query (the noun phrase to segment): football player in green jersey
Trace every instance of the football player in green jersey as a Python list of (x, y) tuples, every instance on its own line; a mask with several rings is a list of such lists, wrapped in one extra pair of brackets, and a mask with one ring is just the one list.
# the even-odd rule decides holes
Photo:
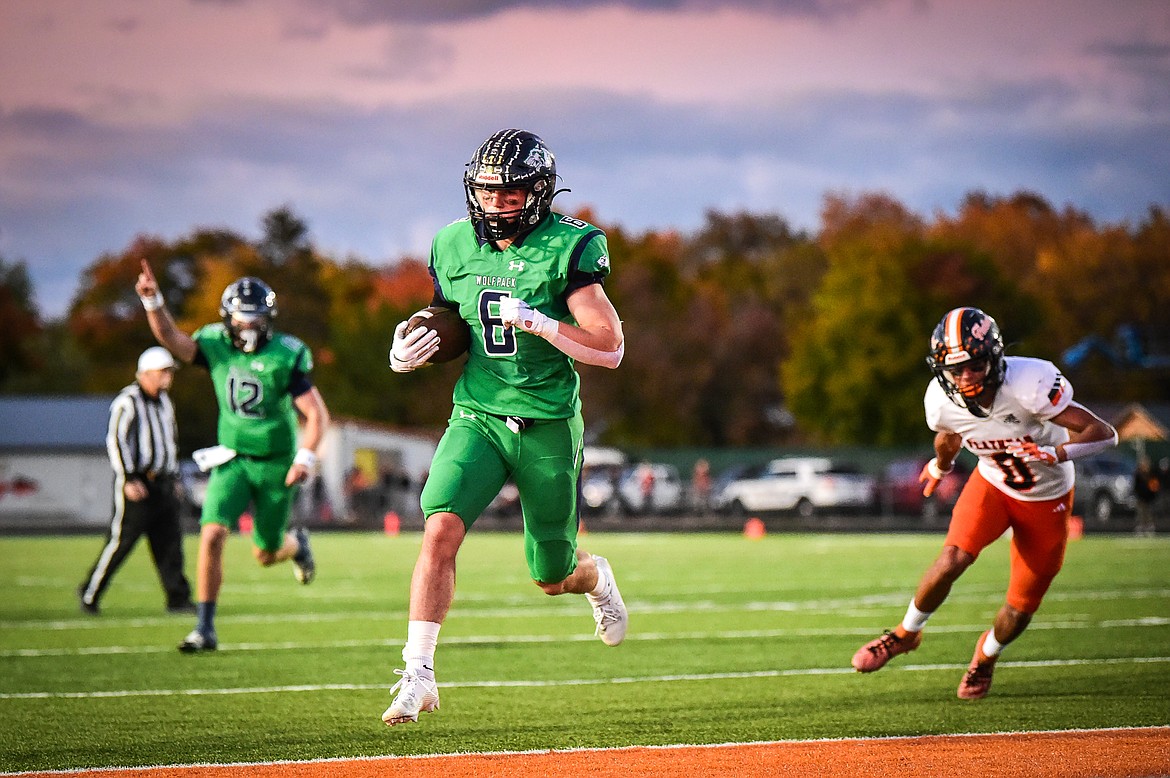
[[(179, 330), (167, 309), (150, 265), (144, 260), (135, 288), (142, 300), (152, 332), (178, 359), (205, 367), (210, 373), (219, 411), (216, 447), (195, 453), (201, 467), (212, 470), (202, 511), (196, 587), (198, 623), (178, 647), (185, 652), (216, 650), (218, 643), (214, 625), (215, 609), (223, 578), (223, 556), (226, 540), (250, 504), (254, 506), (253, 554), (263, 567), (291, 560), (297, 580), (307, 585), (317, 572), (307, 533), (302, 527), (290, 532), (288, 528), (296, 486), (307, 479), (317, 462), (316, 450), (329, 423), (329, 413), (317, 388), (311, 383), (312, 357), (309, 348), (296, 337), (273, 330), (271, 322), (277, 311), (275, 293), (259, 279), (245, 276), (226, 287), (221, 299), (222, 322), (207, 324), (190, 336)], [(301, 443), (297, 448), (295, 408), (305, 419)]]
[[(510, 476), (518, 487), (524, 518), (524, 545), (530, 576), (547, 595), (584, 594), (591, 603), (598, 636), (610, 647), (621, 643), (625, 635), (628, 616), (608, 561), (577, 548), (577, 486), (582, 462), (583, 426), (575, 361), (616, 369), (625, 351), (621, 323), (601, 284), (611, 269), (604, 232), (581, 220), (551, 211), (556, 185), (555, 159), (540, 137), (522, 130), (502, 130), (489, 137), (474, 153), (464, 178), (469, 217), (440, 230), (433, 241), (430, 264), (435, 290), (433, 304), (455, 308), (471, 328), (469, 356), (454, 390), (452, 418), (435, 454), (421, 500), (426, 520), (423, 543), (412, 578), (407, 639), (395, 698), (382, 717), (387, 726), (417, 720), (420, 713), (440, 707), (433, 663), (439, 630), (454, 597), (456, 556), (467, 531)], [(420, 325), (407, 334), (405, 321), (395, 329), (389, 362), (395, 372), (408, 372), (426, 364), (438, 347), (439, 333)]]

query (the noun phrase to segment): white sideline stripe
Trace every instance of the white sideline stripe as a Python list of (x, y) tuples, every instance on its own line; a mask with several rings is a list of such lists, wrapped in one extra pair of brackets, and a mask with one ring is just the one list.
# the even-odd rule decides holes
[(1089, 734), (1116, 732), (1170, 731), (1170, 727), (1156, 725), (1152, 726), (1123, 726), (1092, 729), (1080, 728), (1056, 730), (997, 731), (981, 733), (958, 733), (923, 735), (822, 738), (803, 740), (784, 740), (725, 742), (712, 744), (688, 743), (659, 745), (655, 744), (608, 747), (583, 747), (559, 749), (548, 749), (435, 753), (407, 755), (392, 754), (371, 756), (337, 757), (309, 760), (279, 760), (268, 762), (213, 763), (196, 763), (123, 767), (79, 768), (64, 770), (42, 770), (23, 772), (0, 772), (0, 777), (5, 778), (37, 774), (70, 775), (86, 774), (97, 770), (114, 772), (118, 771), (201, 768), (240, 768), (284, 765), (341, 764), (355, 762), (432, 760), (445, 758), (593, 753), (615, 753), (644, 750), (661, 751), (688, 749), (727, 749), (751, 746), (771, 746), (817, 744), (938, 740), (953, 738), (978, 738), (1004, 736), (1036, 735)]
[[(775, 638), (871, 636), (876, 630), (872, 627), (847, 628), (774, 629), (695, 632), (654, 632), (630, 634), (625, 640), (632, 642), (643, 641), (692, 640), (700, 641)], [(0, 650), (0, 658), (157, 654), (174, 652), (173, 646), (150, 645), (146, 646), (99, 646), (68, 648), (33, 648)], [(238, 643), (219, 649), (223, 651), (310, 650), (380, 647), (398, 647), (402, 642), (402, 638), (371, 638), (363, 639), (304, 642)], [(592, 634), (569, 635), (478, 635), (445, 637), (441, 643), (445, 645), (538, 644), (593, 642), (597, 637)], [(1029, 630), (1067, 630), (1130, 627), (1153, 627), (1170, 625), (1170, 617), (1151, 616), (1134, 619), (1101, 621), (1097, 623), (1086, 621), (1042, 622), (1030, 624)], [(980, 632), (986, 625), (959, 625), (931, 625), (931, 634)]]
[[(895, 606), (902, 610), (913, 591), (912, 587), (892, 593), (884, 593), (820, 600), (769, 600), (740, 603), (720, 603), (708, 600), (690, 601), (649, 601), (627, 598), (627, 605), (638, 614), (661, 614), (703, 612), (763, 612), (848, 611), (854, 613), (863, 612), (866, 607), (873, 609)], [(256, 614), (218, 617), (218, 623), (248, 624), (337, 622), (355, 620), (373, 622), (405, 619), (406, 613), (402, 609), (359, 612), (309, 612), (268, 615)], [(148, 627), (176, 624), (175, 616), (135, 618), (100, 618), (80, 615), (69, 619), (0, 621), (0, 630), (20, 629), (60, 631), (114, 627)], [(452, 612), (463, 620), (484, 618), (493, 620), (555, 616), (578, 617), (583, 607), (575, 597), (560, 604), (536, 605), (530, 597), (522, 600), (500, 599), (496, 601), (529, 603), (522, 608), (513, 607), (481, 610), (464, 607), (467, 603), (457, 595)], [(1045, 595), (1045, 602), (1071, 602), (1170, 598), (1170, 589), (1136, 589), (1134, 590), (1051, 592)], [(951, 593), (948, 603), (993, 603), (997, 606), (1002, 602), (1003, 588), (998, 587), (982, 593), (968, 591)]]
[[(673, 674), (654, 676), (544, 680), (491, 681), (471, 681), (439, 683), (441, 689), (486, 688), (535, 688), (719, 680), (736, 680), (803, 676), (852, 675), (857, 672), (851, 667), (832, 667), (697, 674)], [(316, 684), (310, 685), (208, 689), (126, 690), (82, 692), (45, 692), (1, 693), (0, 699), (84, 699), (148, 697), (234, 695), (330, 691), (358, 691), (387, 689), (387, 684)], [(1044, 668), (1053, 667), (1170, 663), (1170, 657), (1134, 657), (1128, 658), (1047, 660), (1000, 662), (998, 667)], [(930, 665), (906, 665), (896, 668), (896, 672), (917, 672), (941, 670), (955, 671), (955, 664), (934, 664)]]
[(81, 775), (97, 771), (144, 771), (164, 769), (267, 767), (281, 765), (339, 764), (355, 762), (432, 760), (443, 758), (517, 756), (592, 753), (617, 753), (642, 750), (663, 751), (689, 749), (727, 749), (743, 747), (872, 742), (891, 742), (1034, 735), (1092, 734), (1114, 732), (1170, 731), (1170, 726), (1150, 725), (1146, 726), (1121, 726), (1091, 729), (1083, 728), (1043, 730), (1004, 731), (917, 735), (822, 738), (815, 739), (725, 742), (710, 744), (695, 743), (634, 745), (611, 747), (578, 747), (574, 748), (495, 751), (463, 751), (407, 755), (393, 754), (371, 756), (335, 757), (311, 760), (279, 760), (266, 762), (212, 763), (195, 763), (122, 767), (78, 768), (62, 770), (41, 770), (21, 772), (0, 772), (0, 778), (15, 778), (19, 776), (48, 774), (57, 775)]

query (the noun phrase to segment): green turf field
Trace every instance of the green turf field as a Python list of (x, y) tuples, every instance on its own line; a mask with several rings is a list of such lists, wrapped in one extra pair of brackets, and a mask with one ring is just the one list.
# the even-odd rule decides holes
[[(938, 551), (941, 535), (772, 535), (754, 542), (737, 535), (589, 534), (582, 545), (611, 559), (631, 613), (630, 634), (622, 646), (608, 649), (595, 638), (589, 608), (581, 597), (547, 598), (527, 578), (519, 536), (472, 533), (461, 552), (457, 600), (442, 633), (437, 661), (443, 708), (416, 724), (387, 729), (380, 721), (405, 633), (408, 584), (420, 537), (319, 533), (313, 537), (320, 575), (309, 588), (295, 584), (290, 566), (262, 570), (252, 560), (246, 539), (230, 541), (218, 625), (221, 650), (211, 655), (182, 655), (174, 648), (192, 625), (191, 617), (167, 616), (145, 544), (137, 549), (108, 592), (100, 619), (80, 614), (74, 591), (101, 544), (98, 537), (0, 538), (0, 771), (211, 762), (269, 761), (342, 756), (1159, 725), (1170, 723), (1170, 539), (1094, 536), (1071, 543), (1064, 570), (1029, 631), (1001, 659), (991, 697), (975, 703), (956, 700), (955, 689), (978, 637), (1000, 605), (1006, 582), (1007, 545), (999, 541), (964, 577), (931, 622), (922, 648), (872, 676), (853, 673), (848, 665), (855, 648), (899, 620), (921, 572)], [(193, 575), (194, 537), (188, 539), (188, 567)]]

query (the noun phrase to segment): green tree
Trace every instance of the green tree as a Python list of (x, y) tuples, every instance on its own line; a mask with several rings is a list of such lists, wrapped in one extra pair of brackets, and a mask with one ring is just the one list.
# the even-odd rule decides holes
[(922, 418), (922, 395), (930, 376), (923, 361), (932, 329), (947, 310), (964, 304), (982, 307), (994, 316), (1029, 308), (1027, 302), (1002, 280), (990, 258), (969, 246), (928, 238), (924, 221), (884, 194), (866, 194), (851, 200), (836, 195), (826, 198), (820, 243), (829, 264), (820, 289), (815, 293), (809, 317), (792, 332), (793, 351), (782, 367), (782, 380), (793, 412), (804, 431), (823, 443), (841, 444), (907, 445), (930, 439)]
[(33, 288), (24, 262), (9, 263), (0, 255), (0, 389), (5, 387), (20, 375), (35, 372), (44, 365), (43, 353), (35, 347), (42, 330), (37, 309), (33, 299)]

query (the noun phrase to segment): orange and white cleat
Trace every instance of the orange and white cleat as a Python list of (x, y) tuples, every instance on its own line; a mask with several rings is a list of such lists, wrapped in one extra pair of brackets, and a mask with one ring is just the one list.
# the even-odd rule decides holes
[(967, 671), (960, 683), (956, 695), (961, 699), (981, 699), (987, 695), (991, 687), (994, 667), (998, 657), (986, 657), (981, 650), (989, 631), (982, 633), (976, 644), (974, 655)]
[(852, 660), (852, 665), (856, 671), (864, 673), (874, 672), (882, 668), (894, 657), (914, 650), (919, 647), (922, 640), (922, 632), (908, 632), (900, 636), (895, 630), (886, 630), (882, 635), (861, 647), (855, 654)]

